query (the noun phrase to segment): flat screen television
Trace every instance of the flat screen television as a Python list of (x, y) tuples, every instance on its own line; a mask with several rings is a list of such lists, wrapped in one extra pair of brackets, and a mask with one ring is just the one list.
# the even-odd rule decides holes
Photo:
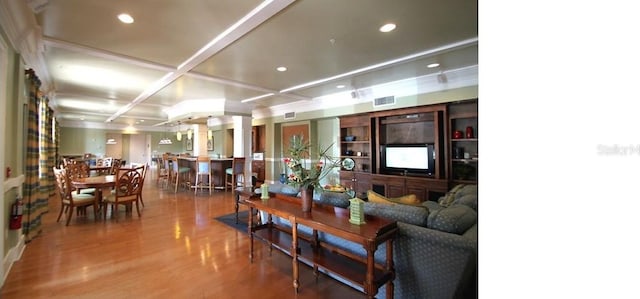
[(426, 175), (430, 176), (435, 174), (435, 159), (434, 144), (388, 144), (381, 146), (381, 171), (388, 174), (407, 174)]

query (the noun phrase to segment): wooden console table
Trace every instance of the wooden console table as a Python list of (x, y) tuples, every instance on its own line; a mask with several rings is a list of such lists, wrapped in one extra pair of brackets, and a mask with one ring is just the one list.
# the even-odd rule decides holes
[[(251, 240), (249, 259), (253, 261), (253, 240), (256, 238), (292, 257), (293, 287), (297, 293), (299, 287), (298, 262), (304, 261), (313, 266), (314, 275), (318, 275), (318, 267), (337, 275), (361, 287), (368, 298), (374, 298), (381, 286), (386, 284), (386, 298), (393, 298), (395, 271), (393, 261), (393, 241), (398, 231), (396, 222), (383, 218), (366, 215), (365, 224), (357, 225), (349, 223), (349, 210), (335, 207), (315, 205), (311, 213), (302, 213), (299, 199), (280, 194), (270, 193), (269, 200), (261, 200), (260, 196), (249, 190), (245, 189), (237, 191), (240, 203), (247, 205), (250, 209), (250, 215), (259, 210), (268, 213), (268, 219), (261, 224), (254, 226), (253, 217), (249, 217), (248, 224), (248, 232)], [(318, 239), (318, 232), (323, 232), (362, 245), (367, 253), (364, 258), (331, 245)], [(377, 264), (374, 259), (374, 254), (379, 245), (386, 243), (386, 260), (384, 264)], [(276, 216), (287, 220), (292, 224), (290, 228), (273, 223), (272, 216)], [(312, 235), (306, 235), (298, 232), (298, 225), (303, 225), (312, 229)]]

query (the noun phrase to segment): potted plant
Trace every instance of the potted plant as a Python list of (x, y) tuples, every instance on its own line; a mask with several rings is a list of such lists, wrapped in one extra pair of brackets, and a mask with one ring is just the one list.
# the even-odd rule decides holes
[[(314, 189), (323, 190), (320, 181), (330, 173), (335, 168), (340, 167), (340, 160), (332, 157), (328, 154), (332, 146), (331, 145), (323, 149), (318, 148), (318, 154), (315, 161), (310, 159), (310, 151), (311, 145), (303, 139), (303, 136), (297, 135), (291, 136), (290, 146), (287, 150), (287, 156), (282, 160), (290, 171), (286, 183), (294, 187), (299, 188), (301, 192), (303, 211), (308, 212), (311, 210)], [(305, 162), (309, 159), (309, 163)]]

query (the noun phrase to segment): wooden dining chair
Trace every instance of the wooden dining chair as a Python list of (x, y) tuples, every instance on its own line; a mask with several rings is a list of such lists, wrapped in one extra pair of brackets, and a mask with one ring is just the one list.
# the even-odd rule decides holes
[(158, 184), (162, 181), (162, 188), (166, 188), (170, 179), (170, 163), (169, 158), (167, 154), (163, 154), (161, 158), (161, 160), (159, 164), (159, 168), (157, 172), (156, 184)]
[(103, 158), (103, 166), (111, 166), (113, 162), (113, 157), (107, 157)]
[(225, 170), (225, 191), (230, 187), (234, 194), (237, 187), (239, 182), (239, 177), (241, 177), (244, 182), (244, 172), (246, 157), (234, 157), (232, 163), (232, 167)]
[[(87, 164), (83, 162), (78, 162), (80, 163), (75, 163), (67, 164), (64, 168), (68, 177), (69, 177), (71, 181), (76, 180), (74, 179), (89, 177), (90, 175), (90, 168)], [(96, 192), (96, 188), (88, 188), (76, 189), (74, 188), (72, 189), (78, 193), (93, 194)]]
[(190, 177), (189, 177), (191, 170), (191, 168), (187, 167), (180, 167), (179, 162), (178, 156), (174, 156), (172, 159), (172, 183), (175, 183), (174, 192), (177, 192), (178, 187), (181, 179), (183, 183), (187, 182), (190, 182)]
[[(145, 163), (142, 167), (142, 183), (140, 188), (139, 199), (139, 200), (143, 207), (145, 206), (142, 195), (143, 193), (144, 184), (146, 180), (146, 176), (148, 172), (149, 167), (148, 163)], [(139, 169), (140, 169), (140, 167), (136, 168)]]
[(110, 175), (115, 175), (117, 170), (122, 164), (122, 160), (120, 159), (114, 158), (111, 163), (111, 168), (109, 172)]
[(74, 209), (79, 214), (89, 206), (93, 206), (95, 220), (98, 220), (98, 203), (97, 198), (95, 195), (83, 193), (77, 193), (73, 190), (70, 177), (69, 176), (64, 168), (59, 168), (53, 167), (54, 175), (56, 179), (56, 185), (61, 201), (61, 206), (59, 215), (56, 220), (58, 223), (64, 211), (67, 217), (66, 224), (68, 226), (73, 215)]
[[(197, 194), (198, 188), (203, 189), (209, 189), (210, 196), (212, 191), (214, 188), (212, 181), (211, 166), (211, 159), (207, 156), (198, 156), (196, 160), (196, 170), (195, 184), (191, 187), (194, 188), (194, 195)], [(206, 177), (206, 181), (203, 181), (204, 177)]]
[[(103, 200), (104, 219), (106, 219), (108, 208), (110, 205), (112, 209), (112, 218), (118, 219), (118, 205), (125, 205), (125, 207), (131, 206), (135, 204), (138, 217), (141, 216), (139, 207), (140, 195), (142, 191), (145, 165), (134, 168), (119, 168), (115, 176), (115, 187), (111, 194)], [(126, 212), (130, 209), (126, 208)]]

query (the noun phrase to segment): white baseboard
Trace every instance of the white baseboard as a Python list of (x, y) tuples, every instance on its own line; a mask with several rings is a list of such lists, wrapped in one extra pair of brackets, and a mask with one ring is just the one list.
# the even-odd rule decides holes
[(3, 272), (0, 283), (0, 287), (2, 287), (9, 273), (14, 262), (20, 259), (25, 248), (25, 239), (23, 234), (21, 234), (19, 240), (15, 246), (9, 249), (8, 253), (5, 257), (3, 261)]

